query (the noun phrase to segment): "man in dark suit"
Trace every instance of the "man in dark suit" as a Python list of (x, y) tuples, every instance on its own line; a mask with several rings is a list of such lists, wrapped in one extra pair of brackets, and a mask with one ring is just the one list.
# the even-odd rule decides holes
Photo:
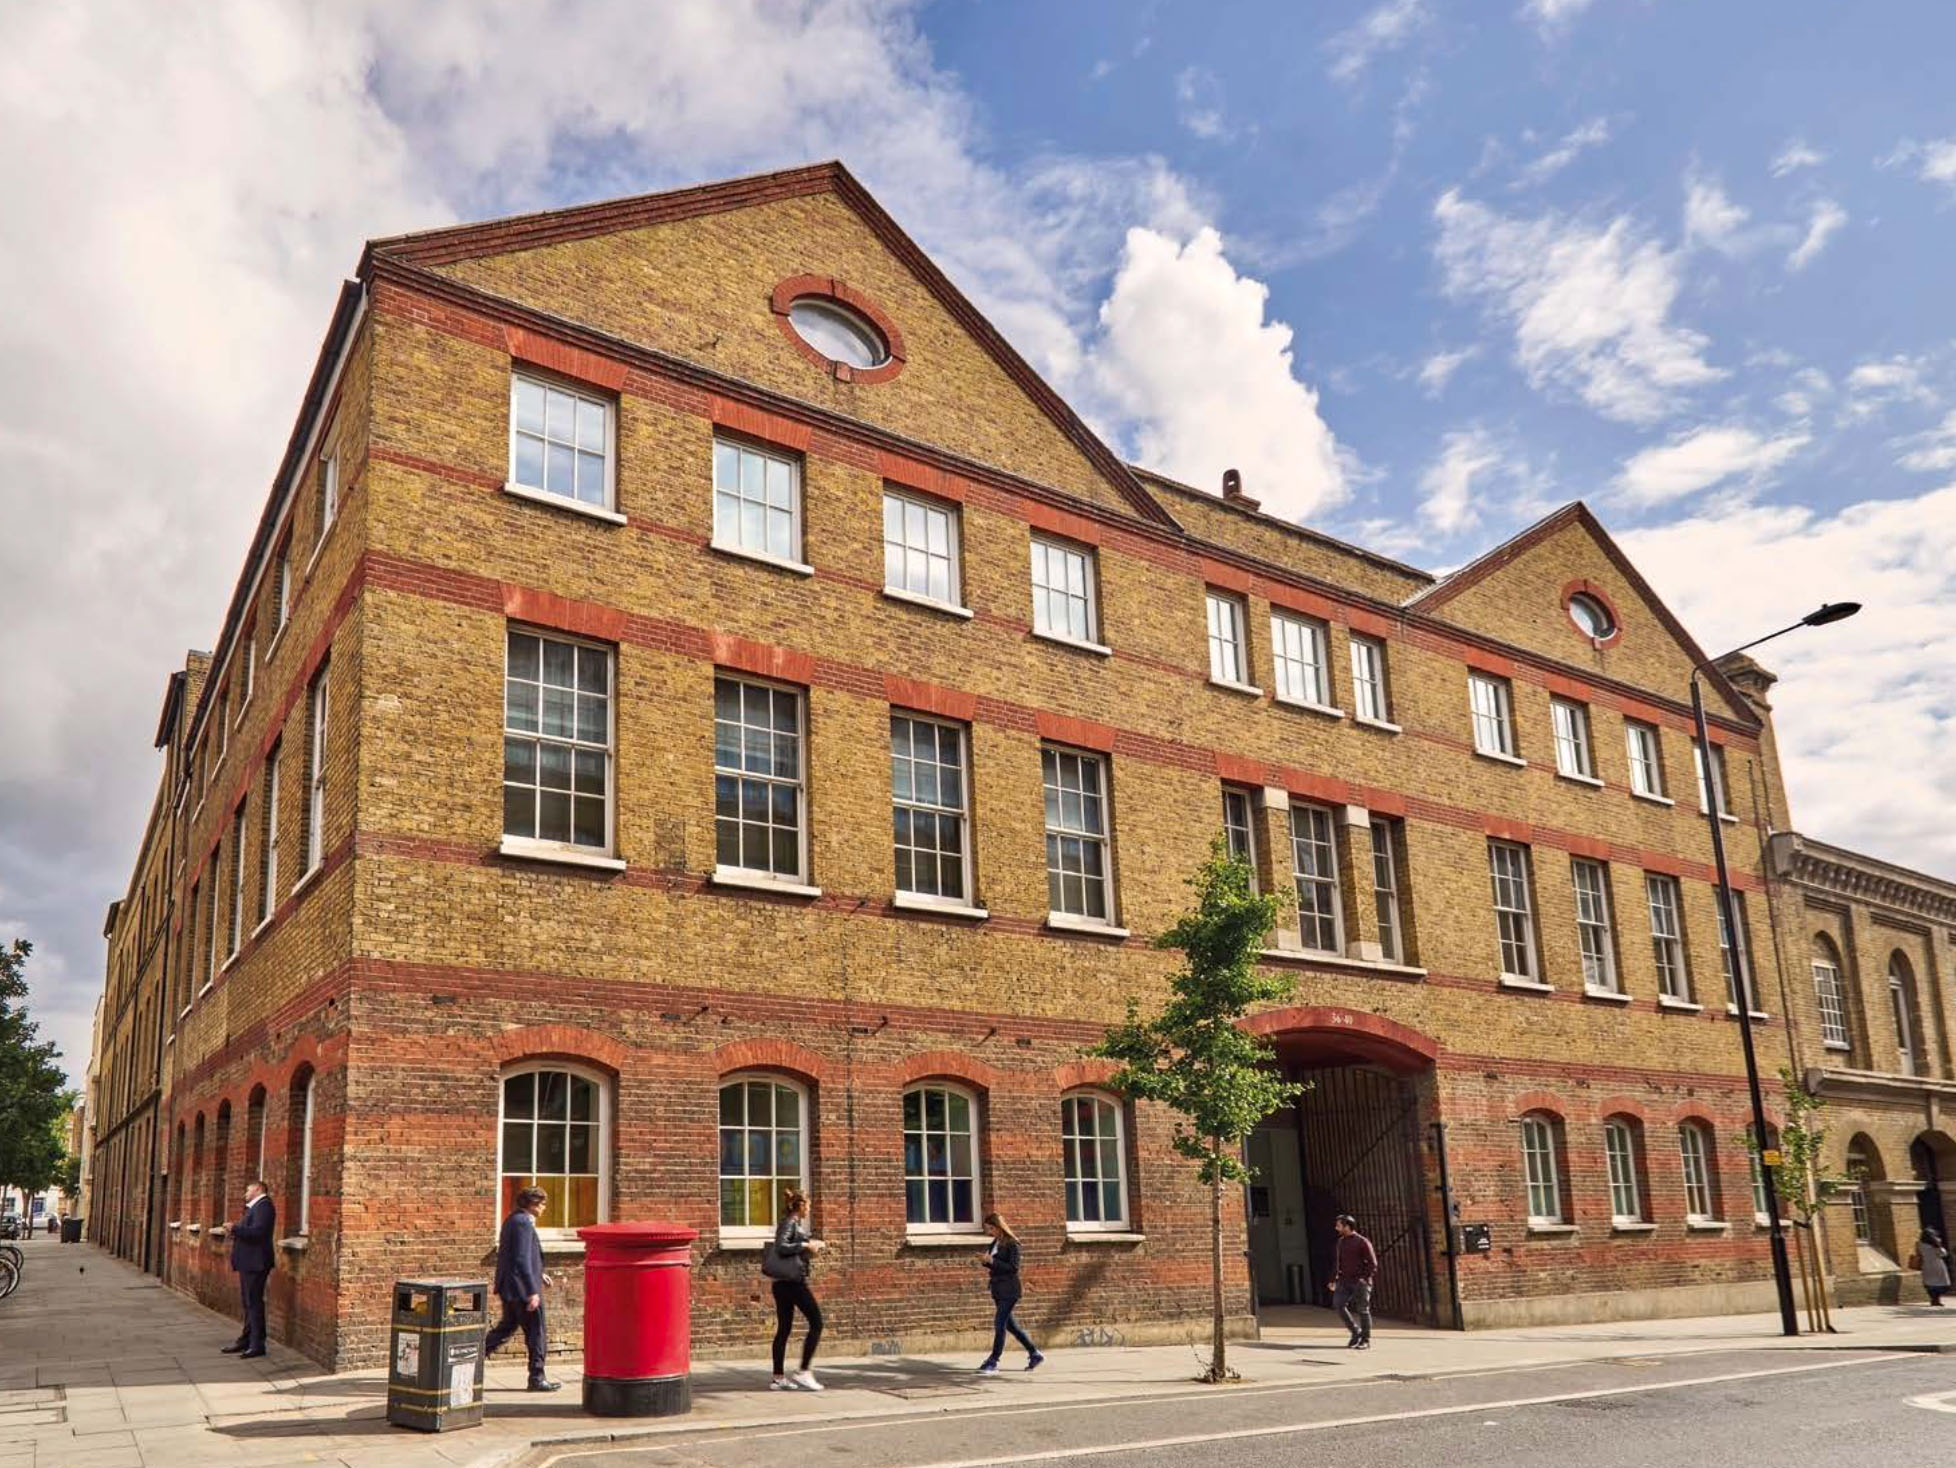
[(485, 1356), (494, 1354), (520, 1326), (528, 1352), (529, 1391), (550, 1392), (558, 1390), (561, 1384), (547, 1379), (545, 1372), (546, 1336), (542, 1294), (545, 1282), (541, 1245), (535, 1225), (548, 1200), (545, 1191), (531, 1186), (518, 1192), (515, 1209), (503, 1224), (499, 1242), (494, 1288), (503, 1306), (500, 1322), (488, 1332), (484, 1345)]
[(239, 1275), (243, 1312), (242, 1330), (236, 1341), (222, 1349), (228, 1354), (237, 1354), (248, 1360), (266, 1355), (265, 1293), (268, 1276), (274, 1266), (275, 1208), (262, 1181), (254, 1180), (246, 1186), (244, 1216), (231, 1227), (231, 1267)]

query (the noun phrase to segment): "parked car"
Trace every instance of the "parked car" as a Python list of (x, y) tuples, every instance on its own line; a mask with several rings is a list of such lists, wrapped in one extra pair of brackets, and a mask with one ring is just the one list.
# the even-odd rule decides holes
[(22, 1234), (22, 1221), (19, 1215), (10, 1213), (0, 1216), (0, 1238), (11, 1240), (20, 1238)]

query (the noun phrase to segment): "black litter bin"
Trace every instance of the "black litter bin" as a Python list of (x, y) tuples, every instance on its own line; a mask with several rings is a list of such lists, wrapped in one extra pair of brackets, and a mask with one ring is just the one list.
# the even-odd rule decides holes
[(83, 1220), (77, 1216), (62, 1220), (61, 1229), (61, 1243), (77, 1243), (82, 1241)]
[(445, 1279), (395, 1282), (386, 1419), (392, 1424), (430, 1432), (448, 1431), (481, 1424), (483, 1413), (484, 1339), (489, 1291), (486, 1281)]

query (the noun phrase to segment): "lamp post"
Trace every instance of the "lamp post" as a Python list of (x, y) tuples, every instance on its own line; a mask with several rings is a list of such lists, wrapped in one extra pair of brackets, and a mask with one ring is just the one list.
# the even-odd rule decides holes
[(1802, 627), (1820, 626), (1848, 618), (1860, 610), (1859, 602), (1826, 603), (1797, 622), (1695, 666), (1690, 679), (1698, 748), (1716, 868), (1718, 897), (1734, 975), (1733, 985), (1752, 1111), (1753, 1138), (1761, 1154), (1759, 1165), (1768, 1216), (1772, 1259), (1783, 1335), (1799, 1335), (1788, 1254), (1773, 1169), (1765, 1163), (1767, 1124), (1752, 1028), (1753, 983), (1731, 885), (1722, 831), (1723, 787), (1712, 757), (1700, 675), (1706, 667)]

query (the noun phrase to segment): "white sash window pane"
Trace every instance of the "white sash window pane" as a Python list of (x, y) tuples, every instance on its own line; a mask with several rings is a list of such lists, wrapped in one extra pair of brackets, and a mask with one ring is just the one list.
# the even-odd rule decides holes
[(1272, 618), (1272, 644), (1277, 697), (1291, 702), (1324, 706), (1330, 706), (1327, 670), (1327, 636), (1323, 624), (1287, 614), (1274, 614)]
[(1211, 678), (1220, 682), (1246, 685), (1249, 681), (1244, 636), (1244, 606), (1237, 597), (1209, 591), (1205, 596)]
[(1384, 643), (1374, 638), (1354, 634), (1350, 641), (1353, 679), (1354, 710), (1358, 718), (1390, 723), (1390, 710), (1386, 677), (1386, 652)]
[(1393, 823), (1385, 820), (1375, 820), (1370, 823), (1372, 849), (1375, 904), (1383, 956), (1388, 962), (1405, 962), (1405, 947), (1402, 934)]
[(1093, 580), (1087, 552), (1035, 535), (1031, 542), (1031, 576), (1033, 591), (1035, 629), (1047, 635), (1080, 642), (1094, 642), (1096, 638)]
[(1480, 674), (1470, 674), (1469, 683), (1475, 747), (1478, 751), (1513, 757), (1515, 752), (1511, 715), (1511, 695), (1507, 681)]
[(1583, 705), (1562, 699), (1551, 700), (1551, 707), (1558, 770), (1563, 774), (1593, 778), (1595, 773), (1591, 748), (1588, 711)]
[(516, 374), (512, 381), (510, 463), (510, 482), (523, 488), (606, 509), (613, 508), (611, 403), (566, 386)]
[(800, 462), (743, 444), (716, 439), (714, 446), (714, 545), (796, 563), (802, 556)]
[(1326, 808), (1294, 803), (1291, 810), (1292, 843), (1301, 937), (1305, 949), (1330, 953), (1342, 953), (1342, 916), (1332, 815)]
[(1691, 998), (1691, 988), (1683, 941), (1679, 890), (1676, 880), (1668, 876), (1647, 874), (1645, 880), (1654, 956), (1662, 995), (1688, 1003)]
[(1599, 862), (1578, 859), (1572, 862), (1579, 942), (1586, 988), (1612, 992), (1617, 990), (1613, 931), (1607, 871)]
[(504, 835), (601, 851), (610, 848), (610, 782), (612, 726), (610, 654), (609, 650), (511, 629), (506, 640)]
[(1562, 1200), (1554, 1122), (1543, 1115), (1528, 1115), (1521, 1122), (1522, 1145), (1529, 1223), (1539, 1225), (1558, 1225), (1566, 1221)]
[(1532, 911), (1532, 898), (1528, 856), (1525, 848), (1507, 842), (1489, 842), (1489, 857), (1502, 975), (1532, 981), (1537, 979)]
[(1048, 748), (1042, 754), (1050, 911), (1104, 922), (1112, 919), (1110, 867), (1107, 849), (1107, 821), (1104, 764), (1098, 757)]
[(885, 588), (955, 605), (960, 594), (957, 566), (957, 522), (952, 510), (912, 496), (886, 491), (884, 499)]
[(1612, 1206), (1613, 1221), (1619, 1223), (1641, 1222), (1643, 1217), (1634, 1135), (1629, 1123), (1613, 1119), (1605, 1124), (1605, 1141)]
[(1633, 791), (1643, 795), (1662, 798), (1665, 793), (1658, 731), (1652, 726), (1632, 721), (1626, 723), (1626, 747)]
[(801, 749), (801, 694), (792, 690), (722, 677), (715, 682), (715, 762), (716, 862), (719, 866), (753, 872), (793, 882), (803, 881), (803, 814), (805, 793)]
[(890, 720), (896, 890), (963, 904), (970, 900), (965, 764), (965, 734), (961, 727), (907, 715), (893, 715)]

